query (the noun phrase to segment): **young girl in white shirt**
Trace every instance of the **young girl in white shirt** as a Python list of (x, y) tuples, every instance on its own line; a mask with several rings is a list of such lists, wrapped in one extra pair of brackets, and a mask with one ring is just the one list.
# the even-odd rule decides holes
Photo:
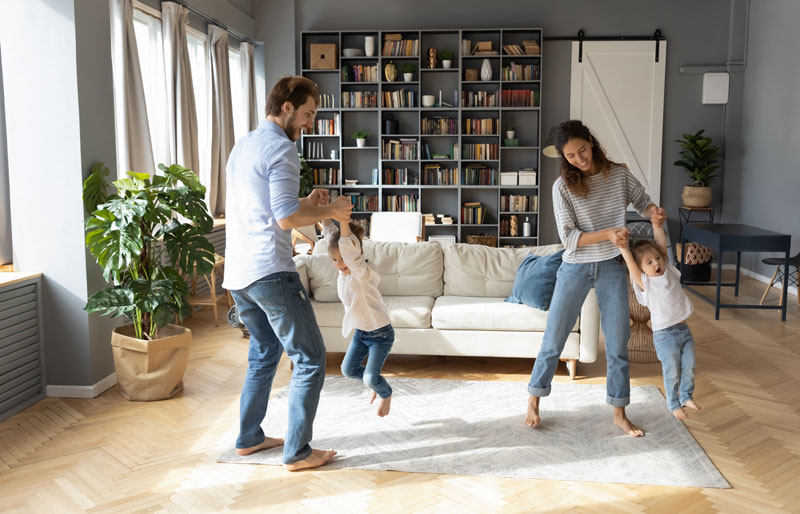
[(349, 220), (340, 223), (341, 231), (329, 218), (323, 221), (323, 235), (328, 244), (328, 254), (340, 272), (337, 283), (337, 291), (345, 310), (341, 333), (346, 338), (354, 328), (355, 331), (340, 368), (343, 375), (361, 380), (372, 390), (370, 404), (379, 396), (377, 414), (382, 417), (389, 414), (392, 390), (380, 371), (394, 343), (394, 331), (378, 287), (381, 278), (377, 270), (364, 259), (362, 247), (363, 228)]
[(687, 419), (685, 406), (699, 411), (700, 407), (693, 399), (695, 358), (693, 337), (685, 320), (693, 313), (693, 307), (680, 283), (680, 272), (667, 262), (666, 237), (663, 229), (664, 215), (652, 218), (655, 242), (648, 240), (637, 241), (631, 248), (627, 247), (627, 233), (622, 234), (621, 250), (628, 267), (637, 301), (650, 309), (654, 343), (658, 357), (662, 364), (664, 385), (667, 407), (677, 419)]

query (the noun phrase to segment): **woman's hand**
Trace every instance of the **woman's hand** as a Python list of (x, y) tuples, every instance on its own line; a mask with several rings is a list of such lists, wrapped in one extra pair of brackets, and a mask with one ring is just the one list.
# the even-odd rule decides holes
[(653, 212), (651, 216), (651, 222), (654, 227), (662, 227), (666, 219), (666, 212), (662, 207), (657, 207)]
[(621, 248), (627, 248), (628, 244), (628, 239), (630, 232), (627, 228), (621, 227), (616, 228), (611, 228), (606, 230), (606, 234), (609, 241), (610, 241), (615, 245)]

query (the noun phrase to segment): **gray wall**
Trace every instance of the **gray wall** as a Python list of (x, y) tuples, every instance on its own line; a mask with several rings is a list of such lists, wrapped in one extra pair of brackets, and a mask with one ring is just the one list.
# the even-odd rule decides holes
[[(797, 86), (800, 82), (800, 39), (785, 36), (796, 33), (796, 25), (800, 17), (800, 4), (794, 0), (772, 0), (768, 2), (751, 2), (750, 6), (747, 63), (743, 84), (743, 104), (741, 137), (735, 141), (730, 141), (729, 148), (735, 145), (740, 166), (730, 183), (726, 185), (726, 221), (739, 222), (785, 233), (791, 234), (793, 255), (800, 250), (800, 142), (800, 97)], [(742, 266), (770, 277), (775, 268), (761, 264), (761, 258), (777, 255), (746, 253), (742, 255)]]
[[(702, 128), (717, 142), (721, 142), (723, 127), (723, 106), (701, 104), (702, 75), (680, 74), (679, 67), (688, 65), (724, 64), (738, 47), (730, 49), (731, 41), (740, 41), (743, 37), (741, 24), (732, 26), (731, 19), (733, 0), (646, 2), (638, 0), (524, 2), (512, 0), (497, 0), (488, 5), (483, 0), (463, 0), (457, 4), (442, 1), (414, 0), (381, 3), (379, 8), (370, 0), (343, 0), (332, 2), (325, 0), (266, 0), (255, 3), (257, 37), (265, 42), (267, 91), (281, 74), (296, 73), (300, 32), (306, 30), (392, 29), (423, 28), (542, 27), (545, 36), (573, 36), (582, 28), (588, 36), (625, 35), (650, 35), (658, 27), (666, 37), (668, 46), (663, 142), (662, 205), (668, 210), (671, 230), (677, 235), (677, 214), (682, 188), (687, 182), (685, 173), (671, 165), (678, 158), (678, 149), (673, 140), (686, 132), (694, 132)], [(552, 126), (568, 118), (569, 111), (570, 42), (545, 42), (543, 46), (542, 126), (544, 136)], [(544, 158), (541, 172), (541, 231), (543, 244), (558, 242), (548, 190), (558, 175), (557, 161)], [(731, 110), (741, 109), (736, 105), (728, 105), (728, 114)], [(718, 199), (720, 185), (713, 186)]]

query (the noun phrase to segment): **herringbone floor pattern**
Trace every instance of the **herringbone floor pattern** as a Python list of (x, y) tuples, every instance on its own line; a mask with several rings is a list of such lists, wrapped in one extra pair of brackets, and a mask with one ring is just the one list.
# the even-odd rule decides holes
[[(697, 344), (698, 371), (695, 396), (704, 408), (687, 421), (689, 429), (734, 488), (728, 490), (639, 486), (347, 470), (289, 473), (276, 466), (217, 465), (215, 458), (235, 439), (239, 393), (246, 363), (246, 341), (237, 330), (214, 326), (209, 313), (202, 311), (186, 324), (193, 329), (194, 342), (183, 395), (165, 402), (141, 403), (124, 401), (116, 387), (94, 399), (47, 399), (0, 424), (0, 512), (39, 513), (88, 512), (94, 513), (177, 512), (303, 512), (460, 513), (464, 512), (631, 513), (788, 513), (800, 511), (800, 310), (790, 295), (788, 321), (781, 324), (777, 311), (723, 310), (720, 321), (713, 320), (713, 308), (693, 297), (697, 311), (690, 322)], [(391, 356), (385, 368), (387, 376), (527, 381), (533, 360)], [(632, 364), (632, 383), (661, 385), (660, 364)], [(580, 383), (604, 383), (603, 357), (597, 363), (579, 366)], [(764, 285), (745, 277), (739, 301), (757, 303)], [(276, 377), (276, 387), (287, 383), (291, 372), (285, 358)], [(341, 356), (331, 355), (328, 371), (337, 374)], [(556, 380), (568, 381), (567, 370), (559, 368)]]

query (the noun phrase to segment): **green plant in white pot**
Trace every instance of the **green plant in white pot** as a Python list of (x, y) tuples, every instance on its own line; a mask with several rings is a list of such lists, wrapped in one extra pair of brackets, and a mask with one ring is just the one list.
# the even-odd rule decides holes
[(711, 138), (704, 136), (704, 130), (700, 130), (695, 134), (683, 134), (683, 139), (675, 140), (681, 147), (680, 159), (673, 164), (684, 168), (692, 180), (691, 184), (684, 187), (682, 195), (683, 204), (688, 207), (706, 207), (710, 205), (712, 200), (710, 185), (717, 176), (714, 172), (721, 167), (716, 165), (719, 152), (719, 148), (712, 144)]
[[(156, 400), (169, 398), (182, 389), (182, 379), (188, 361), (191, 333), (188, 329), (169, 323), (175, 319), (181, 320), (190, 313), (189, 290), (185, 278), (210, 273), (214, 264), (214, 247), (205, 236), (213, 229), (213, 221), (204, 202), (205, 188), (193, 172), (179, 165), (159, 166), (164, 175), (128, 172), (128, 178), (107, 183), (108, 168), (99, 163), (94, 165), (83, 187), (84, 206), (89, 215), (85, 223), (86, 245), (100, 266), (109, 285), (89, 297), (85, 310), (113, 317), (124, 316), (130, 323), (117, 328), (112, 335), (112, 346), (117, 376), (124, 396), (132, 400)], [(116, 194), (108, 194), (109, 184), (116, 188)]]

